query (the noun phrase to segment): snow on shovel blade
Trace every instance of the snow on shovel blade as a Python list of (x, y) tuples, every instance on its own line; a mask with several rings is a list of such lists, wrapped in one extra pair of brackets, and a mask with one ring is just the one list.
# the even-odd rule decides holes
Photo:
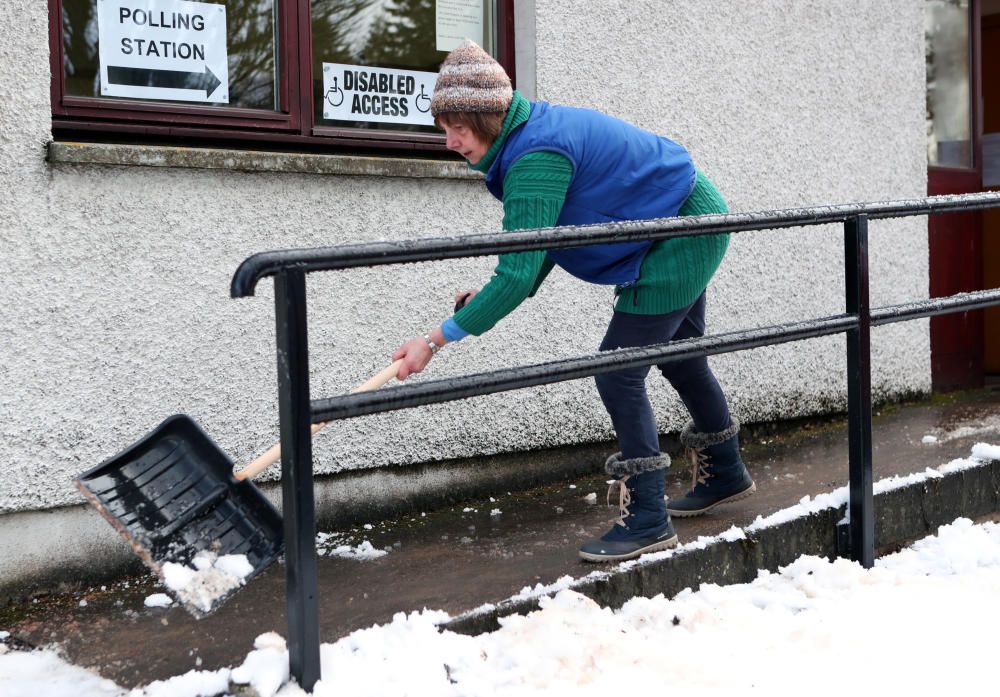
[(189, 416), (174, 414), (134, 445), (74, 480), (83, 494), (125, 539), (144, 562), (162, 579), (169, 593), (198, 619), (214, 611), (230, 596), (282, 554), (282, 517), (250, 480), (238, 481), (233, 477), (233, 462)]

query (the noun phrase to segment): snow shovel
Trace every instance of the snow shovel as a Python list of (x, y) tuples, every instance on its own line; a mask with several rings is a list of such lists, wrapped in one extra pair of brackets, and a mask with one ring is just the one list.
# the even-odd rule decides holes
[[(282, 516), (249, 480), (280, 459), (280, 444), (276, 444), (242, 470), (234, 473), (234, 463), (188, 415), (178, 414), (168, 418), (138, 442), (74, 480), (82, 494), (124, 538), (143, 561), (163, 581), (169, 594), (197, 618), (210, 614), (243, 585), (266, 568), (283, 552)], [(396, 376), (403, 360), (398, 360), (350, 392), (355, 393), (378, 388)], [(319, 422), (311, 427), (313, 435), (327, 425)]]

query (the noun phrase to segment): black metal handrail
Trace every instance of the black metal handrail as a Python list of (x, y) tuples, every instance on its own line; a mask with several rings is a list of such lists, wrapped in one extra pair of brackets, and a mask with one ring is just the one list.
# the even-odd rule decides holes
[(860, 203), (796, 208), (776, 211), (671, 218), (537, 229), (460, 236), (353, 244), (314, 248), (268, 251), (250, 256), (239, 266), (232, 279), (231, 294), (233, 298), (252, 296), (258, 280), (292, 268), (310, 272), (448, 259), (476, 257), (515, 252), (573, 247), (583, 245), (776, 229), (843, 222), (861, 214), (873, 220), (988, 208), (998, 205), (998, 193), (983, 193), (934, 197), (873, 203)]
[[(397, 410), (593, 376), (602, 373), (756, 348), (841, 333), (858, 326), (858, 318), (845, 314), (825, 318), (701, 337), (642, 347), (622, 349), (532, 365), (473, 374), (455, 378), (433, 379), (410, 385), (402, 385), (379, 392), (348, 394), (311, 401), (312, 421), (317, 423)], [(871, 326), (879, 326), (962, 310), (968, 311), (1000, 304), (1000, 288), (878, 308), (871, 311)]]
[(454, 400), (582, 378), (618, 370), (646, 366), (841, 333), (856, 325), (857, 320), (848, 314), (824, 319), (694, 338), (661, 344), (621, 349), (543, 363), (474, 374), (460, 377), (431, 380), (412, 385), (403, 385), (387, 390), (343, 395), (311, 402), (314, 422), (322, 422)]
[[(304, 689), (311, 691), (319, 676), (319, 632), (310, 423), (341, 419), (580, 378), (630, 367), (645, 366), (843, 333), (847, 335), (847, 386), (849, 454), (849, 522), (837, 532), (851, 558), (870, 568), (874, 563), (874, 525), (872, 473), (870, 327), (949, 313), (1000, 305), (1000, 288), (871, 309), (869, 305), (868, 220), (883, 219), (1000, 207), (1000, 192), (873, 203), (860, 203), (764, 212), (624, 222), (475, 235), (266, 252), (248, 257), (237, 269), (231, 284), (232, 297), (251, 296), (263, 277), (274, 276), (286, 571), (290, 672)], [(840, 222), (844, 225), (845, 259), (845, 314), (573, 358), (312, 401), (310, 397), (305, 274), (320, 271), (448, 259), (606, 243), (810, 226)]]

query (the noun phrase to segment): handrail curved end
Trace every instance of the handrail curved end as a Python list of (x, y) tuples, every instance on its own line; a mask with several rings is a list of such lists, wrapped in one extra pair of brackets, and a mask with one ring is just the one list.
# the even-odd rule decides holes
[(245, 259), (239, 266), (233, 276), (231, 283), (230, 293), (232, 298), (249, 297), (253, 296), (257, 282), (262, 276), (261, 254), (255, 254)]

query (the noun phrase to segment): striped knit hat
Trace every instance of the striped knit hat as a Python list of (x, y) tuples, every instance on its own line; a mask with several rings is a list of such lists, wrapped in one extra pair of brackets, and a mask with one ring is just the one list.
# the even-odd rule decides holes
[(500, 113), (508, 111), (512, 98), (512, 89), (510, 79), (500, 64), (477, 44), (467, 39), (450, 53), (440, 67), (431, 102), (431, 113), (435, 117), (442, 113), (455, 112), (468, 112)]

